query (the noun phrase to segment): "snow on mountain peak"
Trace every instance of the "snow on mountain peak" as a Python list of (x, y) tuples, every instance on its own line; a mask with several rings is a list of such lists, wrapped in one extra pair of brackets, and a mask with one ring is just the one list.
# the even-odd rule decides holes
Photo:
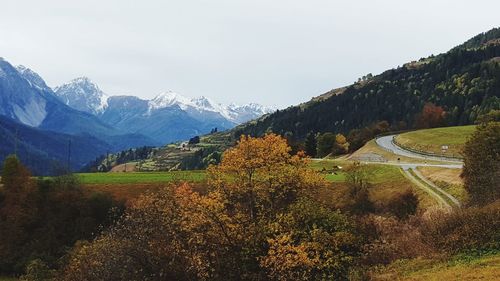
[(171, 91), (167, 91), (156, 96), (156, 97), (149, 101), (149, 108), (148, 112), (150, 113), (155, 110), (175, 106), (179, 106), (184, 111), (188, 111), (201, 113), (206, 112), (218, 113), (223, 117), (228, 120), (235, 123), (242, 123), (268, 113), (275, 111), (274, 108), (264, 106), (259, 104), (253, 103), (242, 105), (231, 104), (226, 106), (216, 102), (204, 96), (193, 98), (186, 97)]
[(102, 113), (108, 107), (107, 101), (109, 97), (90, 79), (87, 77), (78, 77), (65, 84), (55, 88), (54, 91), (61, 100), (68, 105), (78, 110), (84, 111), (89, 113), (96, 114)]
[(167, 91), (156, 96), (156, 97), (149, 101), (149, 111), (169, 107), (176, 105), (178, 105), (181, 109), (185, 110), (187, 107), (191, 105), (191, 101), (188, 98), (171, 91)]
[(15, 67), (19, 74), (25, 79), (32, 85), (44, 91), (42, 91), (43, 94), (46, 90), (50, 90), (50, 89), (46, 84), (44, 80), (35, 72), (29, 68), (26, 67), (22, 65), (19, 65)]
[[(172, 91), (167, 91), (159, 94), (152, 99), (147, 101), (147, 111), (142, 114), (147, 115), (152, 115), (155, 111), (172, 107), (177, 107), (195, 119), (218, 118), (224, 119), (234, 124), (238, 124), (256, 118), (273, 110), (258, 104), (252, 103), (244, 105), (231, 104), (227, 106), (216, 102), (204, 96), (193, 98), (184, 96)], [(96, 84), (86, 77), (79, 77), (59, 87), (55, 88), (55, 92), (59, 99), (68, 105), (78, 110), (87, 112), (99, 116), (105, 113), (108, 106), (108, 96), (103, 93)]]

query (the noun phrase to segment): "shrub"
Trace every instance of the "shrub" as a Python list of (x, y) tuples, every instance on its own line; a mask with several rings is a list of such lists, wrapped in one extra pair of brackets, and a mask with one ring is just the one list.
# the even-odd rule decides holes
[(404, 192), (396, 195), (391, 198), (388, 203), (386, 207), (387, 211), (394, 215), (399, 219), (405, 219), (412, 215), (416, 213), (418, 206), (418, 198), (410, 189)]
[(46, 263), (39, 259), (35, 259), (30, 262), (27, 266), (25, 275), (21, 276), (20, 280), (25, 281), (46, 281), (50, 280), (53, 276), (53, 271), (49, 269), (49, 268)]
[(429, 255), (433, 253), (432, 247), (423, 240), (422, 234), (418, 226), (418, 220), (412, 220), (405, 222), (399, 221), (394, 218), (371, 215), (362, 219), (360, 223), (364, 225), (364, 229), (369, 232), (363, 234), (373, 240), (365, 245), (364, 252), (363, 262), (367, 265), (388, 264), (399, 259), (412, 258)]
[(499, 182), (500, 174), (500, 122), (489, 122), (491, 123), (482, 124), (478, 126), (476, 131), (465, 145), (464, 152), (464, 166), (462, 176), (464, 178), (465, 188), (469, 195), (470, 201), (474, 204), (479, 205), (488, 203), (500, 198), (500, 186)]
[(479, 251), (493, 249), (498, 249), (500, 246), (500, 209), (496, 206), (489, 206), (480, 208), (470, 208), (456, 211), (452, 213), (435, 213), (425, 220), (422, 226), (422, 232), (427, 242), (437, 248), (451, 254), (470, 251)]

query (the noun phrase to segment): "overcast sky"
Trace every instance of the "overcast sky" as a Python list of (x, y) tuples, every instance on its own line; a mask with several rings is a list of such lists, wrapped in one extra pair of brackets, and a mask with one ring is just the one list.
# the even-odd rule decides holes
[(300, 0), (156, 0), (127, 1), (123, 0), (87, 0), (83, 1), (53, 0), (0, 0), (0, 56), (14, 64), (22, 64), (36, 71), (53, 87), (79, 76), (89, 76), (109, 95), (128, 94), (150, 99), (162, 91), (171, 90), (190, 97), (203, 95), (224, 103), (234, 102), (238, 103), (255, 102), (282, 107), (300, 103), (331, 89), (349, 84), (368, 73), (376, 74), (409, 61), (444, 52), (475, 35), (500, 25), (500, 1), (496, 0), (421, 0), (417, 1), (395, 0)]

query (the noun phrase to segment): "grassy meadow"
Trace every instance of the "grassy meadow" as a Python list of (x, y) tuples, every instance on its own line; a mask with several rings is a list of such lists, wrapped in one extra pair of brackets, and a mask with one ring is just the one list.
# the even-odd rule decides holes
[[(197, 171), (144, 172), (136, 172), (88, 173), (77, 174), (84, 186), (91, 191), (107, 192), (111, 194), (116, 198), (124, 200), (135, 198), (147, 192), (153, 192), (172, 182), (191, 182), (194, 186), (203, 190), (204, 181), (206, 180), (206, 172), (202, 170)], [(370, 164), (365, 166), (366, 172), (369, 177), (369, 182), (373, 185), (370, 189), (370, 197), (376, 202), (382, 203), (397, 194), (412, 188), (420, 200), (422, 209), (433, 205), (433, 201), (425, 192), (421, 192), (418, 188), (413, 188), (412, 183), (407, 180), (398, 166)], [(347, 191), (347, 185), (345, 184), (346, 176), (344, 170), (353, 162), (332, 159), (334, 160), (313, 160), (310, 164), (311, 168), (321, 173), (330, 184), (327, 190), (321, 191), (320, 197), (326, 201), (332, 201), (332, 198), (342, 198)]]
[(86, 185), (91, 184), (127, 184), (150, 183), (166, 183), (178, 181), (200, 182), (205, 180), (205, 171), (175, 171), (171, 172), (135, 172), (125, 173), (121, 172), (113, 173), (81, 173), (76, 175), (80, 178), (82, 184)]

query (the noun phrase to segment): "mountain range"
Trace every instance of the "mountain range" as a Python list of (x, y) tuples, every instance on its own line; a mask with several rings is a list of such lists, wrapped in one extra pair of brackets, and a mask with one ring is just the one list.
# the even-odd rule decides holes
[(109, 96), (102, 92), (97, 85), (87, 78), (78, 78), (53, 89), (48, 86), (40, 75), (25, 66), (15, 67), (0, 57), (0, 128), (3, 137), (0, 143), (0, 161), (7, 155), (14, 152), (16, 145), (21, 159), (33, 164), (32, 169), (35, 173), (48, 173), (48, 165), (37, 165), (33, 159), (49, 159), (53, 162), (67, 162), (69, 140), (75, 144), (72, 146), (71, 169), (77, 169), (96, 157), (108, 151), (117, 151), (134, 147), (145, 146), (162, 145), (209, 132), (215, 128), (222, 130), (229, 129), (240, 123), (272, 111), (273, 110), (256, 104), (223, 106), (203, 97), (192, 99), (170, 92), (162, 93), (150, 101), (131, 96)]
[(64, 103), (73, 108), (93, 115), (103, 122), (123, 131), (130, 133), (142, 134), (162, 144), (174, 141), (186, 139), (201, 134), (207, 133), (214, 129), (223, 130), (229, 129), (239, 124), (272, 112), (275, 109), (252, 103), (240, 106), (232, 104), (225, 106), (215, 102), (205, 97), (189, 98), (170, 91), (162, 93), (150, 100), (141, 99), (135, 96), (108, 96), (94, 83), (88, 78), (82, 77), (73, 80), (68, 83), (54, 89), (55, 95)]

